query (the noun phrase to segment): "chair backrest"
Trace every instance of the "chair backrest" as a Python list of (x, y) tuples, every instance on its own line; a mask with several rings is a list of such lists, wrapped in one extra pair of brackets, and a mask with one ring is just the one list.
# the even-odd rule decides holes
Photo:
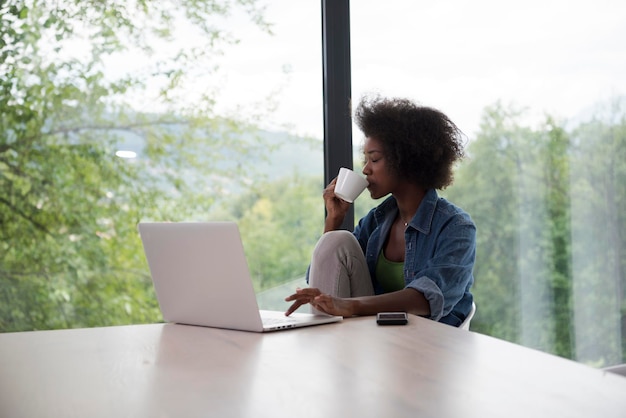
[(463, 322), (459, 327), (460, 329), (469, 330), (471, 320), (475, 314), (476, 310), (476, 305), (473, 301), (472, 306), (470, 312)]
[(620, 365), (616, 365), (603, 368), (603, 370), (613, 373), (621, 375), (626, 377), (626, 364), (618, 364)]

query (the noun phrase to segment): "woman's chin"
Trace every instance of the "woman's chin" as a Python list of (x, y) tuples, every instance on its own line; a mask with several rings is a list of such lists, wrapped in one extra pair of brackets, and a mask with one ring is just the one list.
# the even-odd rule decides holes
[(368, 187), (368, 191), (369, 193), (371, 198), (375, 200), (377, 199), (381, 199), (380, 198), (384, 196), (382, 196), (378, 193), (377, 193), (375, 189), (369, 189)]

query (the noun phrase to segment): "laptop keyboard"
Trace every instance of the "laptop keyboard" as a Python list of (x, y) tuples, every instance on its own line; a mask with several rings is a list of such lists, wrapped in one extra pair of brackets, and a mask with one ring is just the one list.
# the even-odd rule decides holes
[(262, 318), (262, 320), (263, 324), (269, 326), (281, 324), (291, 324), (296, 322), (296, 320), (288, 317), (280, 318), (266, 317), (268, 318)]

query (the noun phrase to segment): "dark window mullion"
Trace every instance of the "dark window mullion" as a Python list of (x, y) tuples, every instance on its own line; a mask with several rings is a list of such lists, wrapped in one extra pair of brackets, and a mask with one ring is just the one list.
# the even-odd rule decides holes
[[(323, 82), (324, 136), (324, 180), (327, 185), (337, 174), (340, 167), (353, 168), (351, 113), (351, 80), (349, 0), (322, 0), (322, 28)], [(353, 230), (354, 222), (354, 210), (352, 205), (342, 225), (342, 229)]]

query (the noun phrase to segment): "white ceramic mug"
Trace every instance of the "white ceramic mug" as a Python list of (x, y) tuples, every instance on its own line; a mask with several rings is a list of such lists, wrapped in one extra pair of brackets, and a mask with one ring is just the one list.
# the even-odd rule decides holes
[(342, 167), (339, 171), (334, 191), (335, 195), (347, 202), (352, 203), (365, 189), (369, 185), (366, 179), (352, 170)]

